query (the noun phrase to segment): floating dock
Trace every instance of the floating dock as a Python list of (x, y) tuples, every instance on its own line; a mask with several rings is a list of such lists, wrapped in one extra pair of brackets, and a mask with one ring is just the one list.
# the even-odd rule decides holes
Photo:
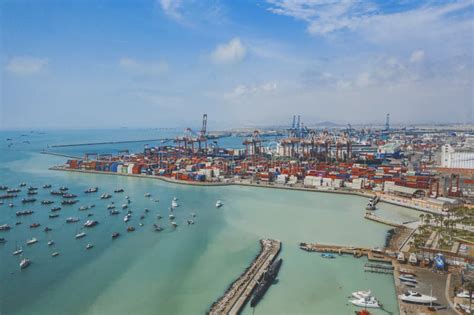
[(260, 240), (261, 249), (259, 254), (252, 263), (240, 277), (232, 283), (224, 295), (215, 302), (212, 305), (208, 313), (212, 315), (223, 314), (239, 314), (251, 296), (252, 292), (257, 284), (258, 280), (276, 258), (281, 248), (281, 242), (277, 240), (267, 239)]

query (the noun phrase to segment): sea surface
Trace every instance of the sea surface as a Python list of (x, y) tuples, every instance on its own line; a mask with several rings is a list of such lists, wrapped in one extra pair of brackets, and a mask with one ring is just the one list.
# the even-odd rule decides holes
[[(281, 239), (283, 264), (278, 279), (255, 309), (246, 308), (243, 314), (353, 314), (356, 309), (347, 302), (352, 291), (370, 289), (385, 307), (374, 314), (398, 314), (393, 276), (363, 272), (363, 265), (368, 261), (347, 256), (324, 260), (318, 253), (307, 253), (298, 248), (299, 242), (314, 242), (371, 247), (382, 246), (388, 227), (362, 218), (367, 200), (361, 197), (321, 193), (232, 186), (218, 187), (199, 187), (173, 184), (151, 179), (51, 171), (47, 167), (64, 163), (66, 158), (41, 154), (49, 145), (57, 144), (162, 138), (176, 136), (172, 131), (121, 129), (117, 130), (31, 131), (0, 131), (0, 184), (16, 188), (21, 182), (38, 187), (37, 203), (22, 205), (20, 201), (26, 194), (26, 186), (14, 201), (15, 207), (0, 204), (0, 224), (10, 223), (12, 230), (0, 233), (8, 242), (0, 245), (0, 314), (204, 314), (209, 307), (242, 272), (259, 252), (259, 238)], [(116, 152), (120, 150), (141, 151), (145, 144), (154, 145), (159, 143), (151, 142), (49, 149), (62, 153), (81, 156), (86, 152)], [(50, 195), (41, 185), (49, 183), (56, 189), (64, 185), (81, 200), (74, 206), (62, 206), (59, 218), (49, 219), (49, 209), (59, 204), (61, 198)], [(419, 212), (381, 203), (380, 215), (402, 222), (417, 219)], [(180, 205), (174, 212), (179, 225), (175, 230), (170, 226), (168, 218), (170, 203), (175, 195)], [(20, 271), (18, 264), (22, 257), (11, 255), (17, 246), (24, 249), (23, 257), (33, 260), (30, 267)], [(241, 146), (242, 138), (229, 137), (218, 140), (219, 147)], [(123, 222), (124, 212), (119, 206), (125, 202), (128, 195), (131, 201), (129, 208), (134, 212), (128, 224)], [(81, 228), (89, 213), (93, 213), (92, 218), (99, 221), (99, 225), (89, 229)], [(113, 201), (123, 213), (112, 217), (105, 207)], [(36, 211), (32, 216), (16, 218), (15, 211), (29, 209)], [(166, 229), (162, 233), (153, 232), (151, 225), (158, 222)], [(99, 186), (98, 194), (83, 194), (85, 188)], [(72, 216), (79, 217), (82, 223), (66, 224), (65, 219)], [(192, 211), (197, 214), (194, 225), (186, 225)], [(27, 246), (24, 242), (33, 237), (40, 239), (36, 245)], [(89, 211), (78, 211), (79, 206), (92, 204), (96, 206)], [(105, 191), (114, 195), (109, 201), (98, 198)], [(77, 241), (73, 235), (85, 230), (87, 236)], [(55, 200), (55, 204), (47, 206), (39, 203), (45, 199)], [(116, 230), (122, 234), (113, 241), (110, 234)], [(34, 230), (28, 226), (36, 221), (42, 226)], [(126, 233), (126, 226), (135, 226), (136, 232)], [(220, 198), (225, 205), (217, 210), (215, 204)], [(57, 244), (48, 248), (47, 240), (54, 240)], [(120, 194), (112, 193), (118, 187), (126, 191)], [(140, 221), (146, 207), (151, 211)], [(45, 225), (53, 229), (47, 233), (43, 231)], [(50, 257), (55, 250), (61, 254), (57, 257)], [(87, 243), (93, 244), (94, 248), (85, 250)], [(163, 219), (157, 220), (157, 214), (163, 215)], [(149, 191), (151, 198), (143, 196)]]

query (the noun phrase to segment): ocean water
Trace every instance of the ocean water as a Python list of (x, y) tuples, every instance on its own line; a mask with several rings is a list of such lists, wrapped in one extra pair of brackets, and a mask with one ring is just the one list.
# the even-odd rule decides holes
[[(22, 206), (20, 200), (26, 193), (24, 189), (14, 201), (16, 207), (0, 206), (0, 223), (13, 225), (10, 231), (0, 233), (8, 242), (0, 245), (0, 314), (203, 314), (228, 286), (247, 267), (259, 250), (258, 239), (275, 238), (283, 242), (282, 257), (284, 261), (276, 284), (271, 287), (256, 309), (246, 308), (243, 314), (353, 314), (356, 309), (348, 304), (348, 296), (355, 290), (371, 289), (385, 308), (374, 314), (398, 314), (392, 276), (366, 273), (362, 269), (366, 260), (345, 256), (330, 260), (321, 258), (318, 254), (301, 251), (298, 247), (299, 241), (368, 246), (382, 246), (388, 227), (362, 218), (367, 200), (360, 197), (330, 194), (232, 186), (218, 187), (198, 187), (166, 183), (158, 180), (50, 171), (48, 167), (65, 162), (65, 158), (39, 154), (42, 149), (51, 144), (158, 138), (173, 135), (155, 130), (121, 130), (97, 131), (47, 131), (43, 134), (24, 132), (0, 132), (0, 185), (17, 186), (21, 181), (40, 188), (35, 205)], [(50, 206), (41, 205), (39, 201), (44, 199), (61, 200), (40, 187), (48, 182), (55, 188), (66, 186), (79, 197), (80, 202), (72, 206), (62, 206), (59, 218), (48, 218)], [(62, 148), (54, 151), (81, 156), (85, 152), (107, 152), (123, 149), (142, 150), (144, 143)], [(380, 214), (394, 220), (407, 221), (418, 218), (417, 212), (382, 203)], [(129, 224), (123, 222), (123, 215), (110, 216), (106, 207), (112, 200), (118, 206), (125, 202), (125, 195), (130, 196), (133, 215)], [(65, 219), (70, 216), (79, 216), (84, 223), (88, 212), (100, 224), (90, 229), (81, 229), (82, 224), (66, 224)], [(170, 228), (167, 211), (174, 196), (178, 197), (180, 206), (175, 210), (177, 229)], [(21, 245), (24, 250), (23, 257), (33, 260), (30, 267), (20, 272), (18, 265), (21, 258), (10, 254)], [(224, 138), (221, 146), (237, 146), (242, 143), (240, 138)], [(159, 233), (152, 231), (152, 224), (158, 222), (156, 214), (162, 214), (161, 224), (166, 229)], [(35, 214), (17, 219), (15, 212), (22, 209), (33, 209)], [(100, 187), (99, 194), (83, 194), (85, 188)], [(24, 244), (30, 237), (37, 237), (40, 241), (31, 247)], [(192, 211), (197, 214), (194, 225), (185, 224)], [(87, 231), (87, 236), (77, 241), (73, 236), (82, 230)], [(99, 195), (104, 192), (113, 193), (112, 199), (100, 200)], [(78, 211), (79, 206), (95, 204), (95, 208), (87, 211)], [(110, 234), (116, 230), (122, 235), (113, 242)], [(143, 220), (138, 219), (146, 207), (151, 210)], [(225, 206), (216, 210), (215, 201), (222, 199)], [(32, 230), (28, 227), (33, 222), (41, 223), (41, 227)], [(125, 228), (130, 225), (136, 228), (135, 232), (127, 233)], [(124, 194), (114, 194), (115, 188), (124, 188)], [(8, 147), (6, 138), (13, 138), (14, 146)], [(55, 247), (46, 246), (49, 239), (56, 241)], [(85, 250), (86, 243), (94, 243), (94, 248)], [(45, 225), (54, 229), (48, 233), (43, 232)], [(61, 252), (57, 258), (50, 257), (53, 251)], [(151, 192), (153, 200), (143, 195)], [(21, 225), (15, 226), (15, 221), (22, 221)]]

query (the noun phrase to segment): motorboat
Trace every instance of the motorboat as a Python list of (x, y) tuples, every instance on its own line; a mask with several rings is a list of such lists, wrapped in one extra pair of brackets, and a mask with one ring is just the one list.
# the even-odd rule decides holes
[(151, 197), (151, 193), (145, 193), (144, 196), (147, 197)]
[(178, 201), (173, 200), (171, 204), (171, 207), (174, 208), (178, 207), (179, 206), (177, 202)]
[(172, 220), (176, 217), (172, 214), (170, 214), (169, 217), (170, 220)]
[(81, 232), (77, 234), (76, 233), (75, 238), (78, 239), (82, 238), (86, 236), (86, 233), (85, 232)]
[(218, 200), (216, 203), (216, 208), (219, 208), (223, 206), (223, 204), (221, 200)]
[(128, 222), (130, 219), (131, 215), (129, 214), (128, 214), (124, 217), (123, 221), (124, 219), (124, 222)]
[(84, 223), (84, 227), (85, 227), (89, 228), (94, 226), (98, 224), (98, 221), (94, 220), (88, 220)]
[(129, 226), (128, 228), (127, 226), (127, 232), (131, 232), (135, 231), (135, 228), (133, 226)]
[(50, 241), (49, 240), (47, 244), (49, 245), (47, 246), (52, 246), (56, 243), (52, 240), (51, 240)]
[(112, 234), (112, 239), (114, 239), (120, 236), (120, 233), (119, 232), (115, 232), (113, 233)]
[(54, 207), (50, 210), (54, 212), (62, 210), (61, 209), (61, 207)]
[(51, 195), (58, 196), (62, 196), (64, 193), (65, 192), (52, 190), (50, 192)]
[(142, 227), (145, 225), (143, 223), (139, 223), (139, 226)]
[(38, 223), (32, 223), (30, 226), (30, 228), (36, 228), (40, 226), (42, 224)]
[(176, 222), (172, 221), (171, 224), (172, 226), (176, 228), (178, 225)]
[(26, 244), (28, 245), (32, 245), (38, 242), (39, 241), (35, 238), (31, 238), (33, 239), (27, 240)]
[(59, 254), (59, 252), (54, 252), (50, 255), (53, 257), (57, 257)]
[(13, 203), (9, 203), (8, 206), (10, 207), (14, 207), (14, 204)]
[(322, 253), (321, 256), (322, 258), (333, 259), (337, 257), (333, 254), (327, 253)]
[(93, 248), (95, 246), (92, 244), (87, 244), (86, 246), (86, 250)]
[(126, 194), (125, 199), (129, 200), (131, 198), (127, 195)]
[(100, 198), (101, 199), (108, 199), (112, 197), (110, 194), (105, 193), (101, 195)]
[(48, 189), (52, 187), (52, 185), (50, 184), (45, 184), (42, 186), (44, 189)]
[(21, 187), (25, 187), (27, 184), (24, 182), (23, 182), (18, 185)]
[(371, 290), (364, 291), (362, 290), (354, 292), (351, 294), (354, 298), (359, 299), (367, 298), (371, 296)]
[[(456, 294), (456, 297), (463, 298), (469, 298), (469, 291), (467, 290), (465, 290)], [(471, 296), (474, 300), (474, 291)]]
[(397, 256), (397, 261), (402, 262), (400, 263), (405, 263), (406, 259), (404, 254), (403, 252), (399, 252)]
[(108, 206), (107, 204), (107, 209), (110, 209), (108, 210), (113, 209), (114, 209), (117, 207), (113, 204), (109, 204)]
[(114, 209), (115, 210), (111, 210), (109, 211), (110, 215), (116, 215), (120, 213), (119, 211)]
[(63, 186), (58, 189), (61, 191), (67, 191), (70, 189), (67, 187)]
[(94, 193), (98, 191), (98, 187), (94, 187), (92, 188), (88, 188), (88, 189), (83, 192), (85, 193)]
[(27, 193), (27, 195), (36, 195), (39, 193), (35, 190), (29, 190)]
[(19, 255), (23, 253), (23, 249), (22, 248), (18, 248), (20, 249), (17, 249), (12, 253), (14, 256)]
[(29, 259), (25, 258), (26, 259), (22, 259), (19, 265), (20, 267), (20, 269), (24, 269), (28, 267), (29, 265), (30, 267), (31, 261)]
[(79, 211), (84, 211), (89, 209), (89, 206), (81, 206), (79, 209)]
[(366, 298), (356, 299), (349, 301), (355, 306), (367, 308), (380, 308), (381, 305), (378, 302), (374, 297), (368, 297)]
[(74, 223), (80, 221), (80, 219), (76, 217), (70, 217), (66, 219), (66, 223)]
[(59, 217), (59, 214), (55, 213), (51, 213), (53, 214), (49, 214), (49, 218), (54, 218)]
[(128, 208), (128, 205), (127, 204), (123, 204), (122, 203), (121, 208), (124, 209)]
[(7, 224), (2, 224), (4, 225), (0, 225), (0, 231), (5, 231), (10, 230), (11, 227)]
[(429, 304), (434, 302), (438, 299), (432, 296), (426, 295), (424, 295), (419, 293), (415, 291), (410, 290), (405, 293), (400, 295), (399, 296), (400, 300), (406, 302), (422, 304)]
[(193, 225), (194, 223), (194, 221), (193, 220), (189, 220), (188, 218), (187, 223), (189, 225)]
[(122, 188), (118, 188), (120, 189), (115, 189), (114, 192), (116, 193), (120, 193), (124, 192), (124, 189)]
[(417, 282), (416, 278), (410, 275), (406, 274), (402, 274), (399, 276), (399, 280), (401, 280), (403, 282), (408, 282), (416, 284)]
[(411, 253), (408, 259), (408, 262), (413, 265), (417, 265), (418, 263), (418, 259), (416, 254), (415, 253)]

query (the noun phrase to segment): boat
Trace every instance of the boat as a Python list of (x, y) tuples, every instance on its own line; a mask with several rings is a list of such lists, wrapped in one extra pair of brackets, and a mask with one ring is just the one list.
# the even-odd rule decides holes
[[(27, 184), (24, 182), (22, 182), (18, 185), (21, 187), (25, 187)], [(23, 136), (23, 135), (22, 134), (22, 136)]]
[(418, 263), (418, 259), (416, 254), (415, 253), (411, 253), (408, 259), (408, 262), (413, 265), (417, 265)]
[(52, 185), (50, 184), (45, 184), (42, 186), (44, 189), (48, 189), (52, 187)]
[(77, 195), (70, 193), (66, 193), (61, 196), (64, 198), (69, 199), (76, 198), (77, 196)]
[(38, 242), (39, 241), (35, 238), (31, 238), (33, 239), (27, 240), (26, 244), (28, 245), (32, 245)]
[(172, 220), (176, 217), (172, 214), (170, 214), (169, 217), (170, 220)]
[(63, 186), (58, 189), (61, 191), (67, 191), (70, 189), (67, 187)]
[(150, 209), (146, 208), (143, 210), (147, 213), (150, 211), (148, 210)]
[(38, 190), (38, 188), (33, 186), (29, 186), (27, 189), (30, 191)]
[(127, 226), (127, 232), (131, 232), (135, 231), (135, 228), (133, 226), (129, 226), (128, 228)]
[(17, 196), (17, 194), (13, 194), (7, 193), (9, 194), (4, 194), (0, 195), (0, 199), (9, 199), (16, 198)]
[(88, 227), (87, 228), (93, 227), (98, 224), (98, 221), (94, 220), (88, 220), (84, 223), (84, 227)]
[(85, 232), (81, 232), (77, 234), (76, 233), (75, 238), (78, 239), (82, 238), (86, 236), (86, 233)]
[(32, 223), (30, 226), (30, 228), (36, 228), (40, 226), (42, 224), (38, 223)]
[(52, 240), (51, 240), (50, 241), (49, 240), (47, 244), (49, 245), (47, 246), (52, 246), (56, 243)]
[(15, 188), (11, 188), (13, 189), (9, 189), (8, 188), (7, 193), (16, 193), (21, 192), (21, 189)]
[(108, 206), (107, 204), (107, 209), (111, 210), (109, 209), (115, 209), (116, 206), (113, 204), (109, 204)]
[(84, 211), (89, 209), (89, 206), (81, 206), (79, 209), (79, 211)]
[(31, 190), (27, 192), (27, 195), (37, 195), (38, 193), (38, 192), (34, 190)]
[(113, 233), (112, 234), (112, 239), (114, 239), (120, 236), (120, 233), (119, 232), (115, 232)]
[(364, 298), (352, 300), (350, 302), (355, 306), (367, 308), (380, 308), (380, 305), (377, 300), (373, 297), (366, 297), (368, 298)]
[(61, 209), (61, 207), (54, 207), (50, 210), (54, 212), (62, 210)]
[(23, 249), (22, 248), (18, 248), (20, 249), (17, 249), (12, 253), (14, 256), (19, 255), (23, 253)]
[[(467, 290), (463, 290), (463, 291), (456, 294), (456, 297), (463, 298), (469, 298), (469, 291)], [(474, 300), (474, 291), (471, 296)]]
[(196, 217), (196, 213), (191, 213), (191, 215), (193, 218)]
[(46, 205), (52, 204), (55, 202), (51, 200), (43, 200), (42, 199), (41, 204)]
[(76, 217), (70, 217), (66, 219), (66, 223), (74, 223), (79, 221), (80, 219)]
[(92, 188), (88, 188), (88, 189), (83, 192), (85, 193), (94, 193), (98, 191), (98, 187), (94, 187)]
[(45, 227), (44, 230), (44, 232), (48, 232), (52, 230), (50, 227)]
[(2, 224), (4, 225), (0, 225), (0, 231), (5, 231), (10, 230), (11, 227), (7, 224)]
[(2, 244), (7, 242), (7, 240), (5, 238), (1, 237), (0, 239), (0, 243), (2, 243)]
[(59, 254), (59, 252), (54, 252), (50, 255), (53, 257), (57, 257)]
[(187, 223), (189, 225), (193, 225), (194, 223), (194, 221), (193, 220), (189, 220), (188, 218)]
[(174, 221), (173, 222), (172, 220), (171, 225), (176, 228), (177, 226), (178, 228), (178, 224)]
[(323, 253), (322, 252), (321, 257), (331, 259), (333, 259), (337, 257), (333, 254), (327, 253)]
[(173, 200), (171, 204), (171, 207), (174, 208), (178, 207), (179, 206), (177, 202), (178, 201)]
[(59, 214), (55, 213), (51, 213), (53, 214), (49, 214), (49, 218), (54, 218), (59, 217)]
[(21, 211), (17, 211), (16, 213), (16, 216), (24, 216), (33, 214), (35, 212), (32, 210), (25, 210)]
[(405, 302), (415, 303), (420, 304), (430, 304), (438, 300), (434, 297), (429, 295), (424, 295), (417, 292), (416, 291), (408, 290), (406, 293), (399, 295), (399, 299)]
[(13, 203), (9, 203), (8, 206), (10, 207), (14, 207), (14, 204)]
[(53, 190), (49, 192), (51, 193), (49, 194), (57, 196), (61, 196), (65, 193), (61, 191), (57, 191)]
[(64, 200), (60, 203), (63, 205), (72, 205), (78, 202), (78, 200), (74, 199), (67, 199), (69, 200)]
[(22, 259), (19, 265), (20, 267), (20, 269), (24, 269), (28, 267), (29, 265), (30, 267), (31, 261), (29, 259), (25, 258), (26, 259)]
[(354, 298), (358, 299), (367, 298), (371, 296), (371, 290), (364, 291), (362, 290), (363, 291), (358, 291), (354, 292), (351, 294)]
[(93, 248), (95, 246), (92, 244), (87, 244), (86, 246), (86, 250)]
[(8, 188), (8, 186), (2, 185), (0, 185), (0, 190), (7, 190)]
[(282, 259), (281, 258), (272, 263), (272, 265), (268, 269), (262, 276), (261, 280), (259, 281), (258, 285), (254, 291), (252, 301), (251, 299), (250, 306), (255, 307), (263, 297), (268, 289), (274, 282), (277, 276), (282, 263)]
[(16, 225), (20, 225), (23, 223), (20, 221), (18, 221), (14, 224)]
[(151, 193), (145, 193), (144, 196), (147, 197), (151, 197)]
[(357, 315), (371, 315), (373, 314), (368, 311), (369, 310), (363, 309), (365, 310), (355, 311), (355, 314)]
[(34, 198), (23, 198), (22, 201), (22, 203), (33, 203), (38, 199)]
[(406, 261), (406, 260), (405, 256), (403, 252), (399, 252), (397, 256), (397, 261), (402, 262), (400, 263), (405, 263)]
[(172, 201), (177, 201), (179, 199), (177, 197), (173, 197)]
[(403, 282), (408, 282), (416, 284), (417, 282), (417, 281), (413, 276), (401, 274), (399, 277), (399, 281), (400, 280)]
[(223, 204), (221, 200), (218, 200), (216, 203), (216, 208), (219, 208), (223, 206)]
[(154, 228), (154, 231), (159, 232), (164, 230), (162, 227), (156, 224), (153, 224)]
[(116, 215), (120, 213), (119, 211), (114, 209), (115, 210), (110, 210), (109, 213), (111, 215)]
[(116, 193), (120, 193), (124, 192), (124, 189), (122, 188), (118, 188), (120, 189), (115, 189), (114, 192)]
[(124, 209), (128, 208), (128, 205), (127, 204), (123, 204), (122, 203), (121, 208)]
[(123, 221), (126, 222), (128, 222), (130, 219), (131, 215), (129, 214), (128, 214), (124, 217)]
[(112, 197), (110, 194), (105, 193), (101, 195), (100, 198), (101, 199), (108, 199)]

